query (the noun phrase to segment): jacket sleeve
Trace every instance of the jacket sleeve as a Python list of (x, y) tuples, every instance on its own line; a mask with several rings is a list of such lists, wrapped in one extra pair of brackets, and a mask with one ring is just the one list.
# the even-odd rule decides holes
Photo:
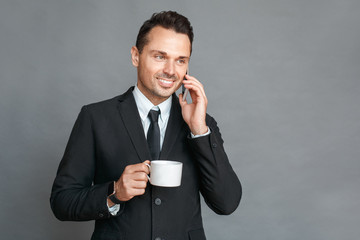
[(209, 135), (193, 139), (189, 138), (188, 141), (197, 162), (199, 171), (200, 190), (207, 204), (216, 214), (227, 215), (235, 211), (239, 204), (242, 194), (242, 188), (238, 178), (231, 166), (223, 146), (223, 141), (219, 129), (215, 120), (207, 114), (207, 124), (212, 132)]
[(81, 221), (107, 218), (111, 216), (106, 205), (109, 184), (113, 182), (94, 185), (93, 182), (95, 171), (95, 154), (94, 139), (90, 115), (85, 105), (82, 109), (76, 121), (70, 136), (65, 152), (58, 169), (56, 177), (53, 184), (50, 200), (52, 211), (59, 220), (66, 220)]

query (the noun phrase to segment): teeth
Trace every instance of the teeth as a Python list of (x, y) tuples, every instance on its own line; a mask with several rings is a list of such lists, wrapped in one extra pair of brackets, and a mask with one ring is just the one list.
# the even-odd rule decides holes
[(167, 84), (172, 83), (172, 81), (162, 80), (164, 79), (159, 79), (160, 81), (164, 83), (169, 83)]

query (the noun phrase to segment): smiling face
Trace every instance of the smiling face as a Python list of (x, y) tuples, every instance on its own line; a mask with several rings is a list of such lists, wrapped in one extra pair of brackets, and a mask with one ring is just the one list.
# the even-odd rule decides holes
[(170, 29), (166, 29), (157, 25), (149, 32), (147, 37), (148, 41), (140, 54), (138, 50), (135, 46), (131, 48), (132, 62), (137, 69), (138, 75), (137, 85), (140, 91), (155, 105), (157, 105), (164, 101), (169, 97), (180, 87), (187, 68), (190, 57), (191, 45), (189, 38), (186, 34), (178, 33)]

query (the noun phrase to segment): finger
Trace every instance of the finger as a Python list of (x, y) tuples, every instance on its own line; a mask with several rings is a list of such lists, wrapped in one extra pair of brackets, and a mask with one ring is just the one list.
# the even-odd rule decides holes
[(150, 174), (150, 169), (148, 165), (150, 165), (151, 161), (150, 163), (150, 160), (146, 160), (142, 163), (146, 166), (145, 171), (145, 172), (147, 175)]
[(183, 83), (187, 89), (189, 89), (192, 99), (197, 98), (204, 99), (206, 103), (207, 100), (205, 92), (202, 85), (200, 83), (192, 82)]
[(144, 194), (145, 192), (145, 188), (137, 189), (133, 188), (135, 189), (132, 189), (131, 195), (134, 196), (139, 196)]
[(133, 187), (135, 189), (145, 189), (147, 186), (147, 180), (145, 181), (135, 181)]
[(145, 192), (145, 188), (128, 188), (128, 190), (127, 188), (125, 192), (124, 190), (124, 196), (119, 195), (118, 198), (121, 199), (121, 197), (124, 199), (130, 199), (134, 197), (134, 196), (143, 195)]
[(187, 84), (194, 84), (200, 88), (202, 92), (202, 93), (205, 97), (205, 93), (203, 84), (198, 80), (194, 77), (187, 74), (186, 75), (186, 79), (183, 80), (183, 81), (185, 88), (189, 88), (187, 86)]
[(202, 86), (204, 85), (198, 80), (194, 77), (192, 76), (186, 75), (188, 76), (185, 80), (192, 82), (197, 83)]
[(190, 78), (186, 80), (183, 80), (183, 85), (184, 83), (185, 88), (192, 89), (194, 90), (195, 89), (190, 87), (193, 86), (199, 89), (200, 90), (202, 95), (205, 96), (206, 96), (203, 84), (195, 78), (193, 77)]
[(123, 175), (116, 184), (116, 192), (118, 199), (122, 200), (123, 201), (127, 201), (131, 199), (135, 196), (144, 194), (146, 186), (147, 186), (147, 177), (146, 179), (141, 181), (137, 181), (133, 179), (131, 179), (131, 175), (127, 174), (126, 176)]
[(119, 195), (125, 197), (133, 196), (134, 192), (133, 194), (134, 189), (145, 189), (147, 186), (147, 177), (146, 180), (139, 181), (133, 180), (127, 181), (122, 183), (124, 184), (122, 185), (118, 188), (116, 189), (119, 189)]
[(143, 172), (148, 173), (149, 170), (147, 166), (143, 163), (139, 163), (139, 164), (128, 165), (125, 169), (124, 172), (127, 172), (125, 173), (129, 174), (137, 172)]
[(135, 181), (146, 181), (148, 180), (147, 175), (148, 177), (147, 173), (143, 172), (136, 172), (132, 174), (132, 179)]
[(179, 103), (181, 107), (182, 107), (187, 104), (187, 100), (185, 100), (187, 99), (183, 100), (183, 95), (181, 92), (179, 95)]

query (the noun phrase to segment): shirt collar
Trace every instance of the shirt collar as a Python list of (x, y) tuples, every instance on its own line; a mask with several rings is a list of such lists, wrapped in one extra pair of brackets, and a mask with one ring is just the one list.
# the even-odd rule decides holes
[(143, 121), (147, 118), (148, 114), (151, 109), (157, 110), (160, 109), (160, 114), (159, 119), (164, 122), (169, 118), (172, 101), (172, 96), (171, 96), (163, 102), (156, 106), (155, 107), (147, 97), (138, 89), (137, 85), (135, 85), (135, 87), (133, 91), (133, 93), (138, 110), (142, 121)]

